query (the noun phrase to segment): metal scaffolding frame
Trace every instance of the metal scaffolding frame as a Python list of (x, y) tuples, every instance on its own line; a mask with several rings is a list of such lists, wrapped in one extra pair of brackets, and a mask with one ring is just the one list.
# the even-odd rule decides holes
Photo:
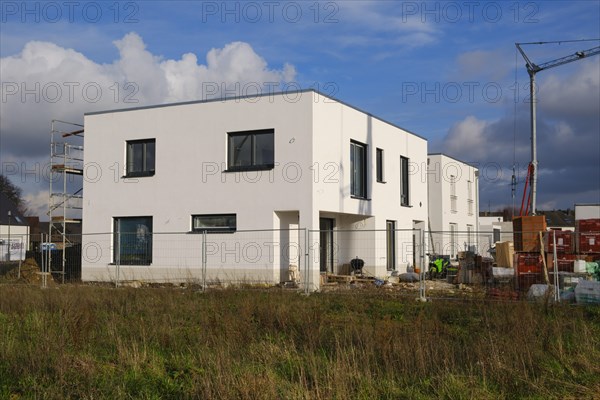
[[(59, 264), (61, 269), (53, 269), (53, 263), (51, 251), (48, 252), (47, 274), (60, 274), (64, 284), (66, 272), (66, 250), (72, 243), (69, 239), (67, 229), (68, 224), (81, 224), (81, 213), (83, 202), (83, 145), (76, 142), (81, 142), (83, 138), (83, 125), (71, 122), (52, 119), (51, 125), (50, 164), (49, 199), (47, 215), (49, 216), (49, 235), (48, 240), (53, 242), (57, 237), (62, 245), (62, 259)], [(66, 127), (78, 127), (78, 129), (69, 131), (62, 130)]]

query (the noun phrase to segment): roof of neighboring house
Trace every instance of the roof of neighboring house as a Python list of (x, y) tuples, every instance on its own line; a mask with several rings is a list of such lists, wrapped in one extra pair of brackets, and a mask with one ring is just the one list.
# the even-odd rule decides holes
[(426, 141), (428, 139), (398, 125), (376, 116), (357, 107), (349, 104), (329, 95), (323, 93), (317, 90), (311, 88), (309, 89), (303, 89), (295, 91), (292, 90), (279, 92), (269, 92), (237, 96), (227, 96), (220, 98), (198, 100), (161, 104), (135, 107), (88, 112), (83, 114), (86, 116), (131, 111), (186, 105), (207, 103), (216, 102), (234, 101), (237, 102), (244, 99), (253, 99), (261, 97), (268, 97), (284, 95), (288, 96), (305, 93), (314, 93), (327, 98), (358, 111), (384, 123), (404, 131)]
[(476, 170), (479, 170), (479, 168), (469, 162), (466, 162), (458, 159), (454, 157), (448, 155), (444, 153), (428, 153), (428, 157), (433, 156), (443, 156), (451, 159), (455, 161), (472, 167)]
[(28, 222), (26, 218), (20, 214), (15, 203), (8, 198), (4, 193), (0, 193), (0, 225), (9, 225), (9, 219), (8, 212), (10, 211), (11, 215), (10, 220), (10, 225), (21, 226), (27, 226)]
[(573, 210), (565, 210), (567, 211), (559, 210), (555, 210), (551, 211), (538, 211), (537, 214), (545, 216), (546, 222), (549, 227), (575, 227), (575, 216)]

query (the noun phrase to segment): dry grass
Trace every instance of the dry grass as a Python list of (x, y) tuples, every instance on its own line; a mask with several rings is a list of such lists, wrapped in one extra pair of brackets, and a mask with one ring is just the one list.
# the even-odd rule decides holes
[(304, 296), (278, 290), (226, 290), (203, 293), (182, 289), (116, 289), (86, 286), (65, 286), (43, 290), (36, 287), (0, 285), (0, 398), (80, 399), (117, 398), (168, 399), (275, 399), (407, 399), (598, 398), (600, 388), (600, 307), (578, 307), (523, 303), (445, 302), (419, 303), (377, 290)]

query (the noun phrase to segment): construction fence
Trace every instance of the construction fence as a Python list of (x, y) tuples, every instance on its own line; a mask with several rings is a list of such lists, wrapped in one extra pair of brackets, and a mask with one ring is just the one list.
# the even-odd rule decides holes
[[(373, 286), (401, 292), (411, 296), (443, 297), (460, 290), (476, 292), (482, 296), (509, 299), (525, 298), (533, 285), (546, 284), (558, 288), (556, 296), (570, 297), (581, 280), (600, 279), (600, 234), (561, 231), (518, 233), (517, 251), (512, 241), (497, 241), (499, 232), (400, 230), (396, 229), (374, 230), (357, 229), (343, 230), (272, 229), (245, 231), (215, 231), (159, 233), (140, 230), (136, 233), (68, 235), (65, 246), (43, 234), (26, 237), (11, 237), (9, 247), (7, 239), (0, 238), (4, 260), (8, 260), (8, 248), (29, 249), (26, 255), (35, 259), (41, 275), (56, 282), (105, 282), (115, 286), (153, 284), (196, 285), (202, 289), (230, 285), (280, 285), (310, 292), (334, 288)], [(536, 243), (523, 248), (523, 237)], [(10, 260), (25, 259), (13, 251)], [(502, 232), (502, 238), (513, 237), (512, 232)]]

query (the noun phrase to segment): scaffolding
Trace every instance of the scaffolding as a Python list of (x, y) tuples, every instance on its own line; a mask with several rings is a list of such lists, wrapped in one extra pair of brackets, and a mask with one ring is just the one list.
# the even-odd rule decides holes
[[(83, 125), (59, 120), (51, 120), (50, 169), (48, 214), (49, 218), (49, 232), (48, 241), (58, 243), (58, 248), (62, 250), (62, 260), (52, 260), (52, 252), (48, 250), (47, 274), (59, 274), (63, 283), (65, 282), (66, 268), (66, 248), (73, 245), (68, 228), (69, 224), (81, 224), (81, 212), (83, 204), (83, 174), (84, 170), (83, 153)], [(70, 129), (77, 126), (76, 130), (66, 131), (62, 129), (66, 127)]]

